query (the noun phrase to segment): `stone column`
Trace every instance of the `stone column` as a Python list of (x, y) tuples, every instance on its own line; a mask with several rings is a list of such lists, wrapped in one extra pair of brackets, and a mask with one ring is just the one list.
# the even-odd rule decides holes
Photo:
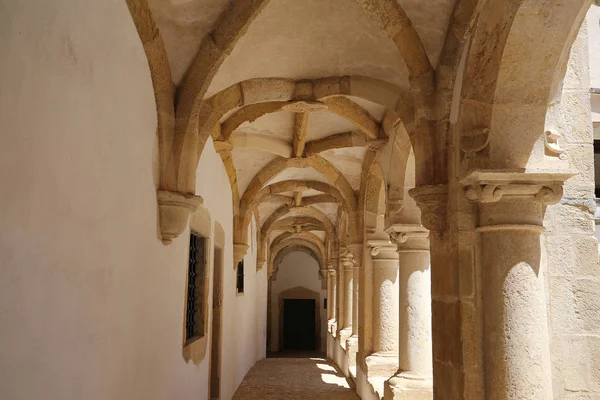
[(407, 398), (420, 400), (433, 399), (431, 317), (431, 282), (429, 248), (429, 231), (422, 226), (413, 224), (409, 225), (397, 224), (387, 230), (397, 246), (399, 261), (399, 290), (400, 302), (399, 325), (399, 368), (397, 373), (387, 382), (385, 390), (385, 399), (403, 399)]
[(359, 291), (360, 269), (362, 262), (362, 250), (363, 246), (362, 242), (357, 244), (353, 244), (348, 246), (352, 256), (352, 320), (351, 335), (346, 342), (346, 346), (348, 361), (348, 368), (351, 376), (356, 377), (356, 371), (357, 355), (359, 343), (358, 331), (359, 329)]
[(328, 297), (328, 307), (327, 312), (328, 320), (331, 321), (335, 320), (336, 316), (335, 314), (336, 308), (336, 290), (337, 286), (336, 277), (337, 274), (335, 269), (329, 267), (328, 272), (328, 291), (327, 289)]
[[(398, 279), (399, 267), (396, 246), (388, 240), (382, 239), (372, 239), (367, 242), (370, 249), (370, 254), (372, 258), (373, 284), (372, 325), (372, 343), (373, 353), (366, 358), (366, 362), (368, 370), (368, 378), (372, 383), (374, 378), (388, 378), (394, 375), (398, 367), (398, 318), (399, 314)], [(374, 386), (382, 397), (383, 395), (383, 381)]]
[(353, 259), (351, 254), (347, 254), (340, 258), (340, 263), (342, 264), (343, 274), (342, 273), (343, 278), (342, 282), (343, 312), (341, 324), (342, 329), (346, 332), (348, 337), (352, 331), (353, 303), (354, 290), (353, 285), (354, 273), (353, 269), (354, 265)]
[(544, 229), (542, 225), (546, 204), (556, 204), (562, 198), (562, 184), (571, 174), (474, 171), (462, 180), (467, 198), (478, 205), (479, 214), (480, 252), (484, 315), (484, 342), (485, 398), (493, 400), (553, 399), (544, 278), (542, 277), (540, 235)]
[(408, 191), (421, 211), (421, 223), (430, 233), (431, 292), (433, 376), (434, 399), (455, 400), (465, 400), (464, 392), (465, 382), (463, 354), (463, 329), (461, 296), (459, 286), (460, 278), (458, 260), (458, 250), (456, 234), (447, 228), (448, 190), (447, 184), (419, 186)]

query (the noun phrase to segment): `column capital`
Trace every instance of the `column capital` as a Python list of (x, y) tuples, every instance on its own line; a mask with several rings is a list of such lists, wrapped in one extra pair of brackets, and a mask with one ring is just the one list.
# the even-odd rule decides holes
[(352, 253), (346, 247), (340, 254), (339, 263), (343, 266), (344, 270), (350, 270), (353, 268), (354, 262), (354, 257)]
[(161, 238), (164, 244), (170, 244), (172, 240), (180, 235), (184, 232), (188, 225), (189, 216), (196, 211), (199, 206), (203, 204), (203, 198), (193, 194), (164, 190), (158, 190), (157, 195), (159, 210)]
[(322, 279), (327, 279), (329, 274), (329, 270), (327, 269), (321, 269), (319, 272)]
[(511, 170), (477, 170), (469, 173), (459, 181), (464, 188), (465, 197), (478, 205), (479, 213), (478, 231), (483, 232), (512, 230), (517, 231), (543, 232), (544, 206), (558, 203), (562, 197), (564, 181), (575, 174), (559, 170), (536, 170), (527, 172)]
[(438, 185), (429, 185), (419, 186), (409, 190), (409, 194), (415, 201), (417, 205), (421, 210), (422, 214), (422, 225), (430, 231), (435, 231), (440, 232), (445, 230), (447, 218), (447, 207), (448, 187), (444, 184)]
[(330, 268), (328, 269), (327, 270), (327, 271), (330, 277), (335, 278), (337, 274), (337, 271), (335, 269), (331, 268)]
[(237, 264), (242, 261), (248, 250), (249, 246), (248, 244), (240, 243), (234, 243), (233, 247), (234, 263), (234, 269), (237, 268)]
[(421, 225), (419, 224), (394, 224), (387, 229), (386, 232), (390, 237), (392, 242), (395, 243), (399, 252), (408, 251), (429, 251), (429, 240), (430, 232)]
[(370, 249), (370, 254), (374, 260), (397, 260), (398, 258), (396, 249), (396, 245), (389, 240), (383, 239), (371, 239), (367, 241), (367, 245)]
[(471, 201), (478, 203), (494, 203), (512, 197), (524, 197), (545, 205), (557, 204), (563, 196), (563, 183), (575, 174), (567, 171), (559, 170), (536, 170), (528, 172), (509, 170), (476, 170), (468, 173), (460, 180), (460, 184), (465, 187), (465, 196)]

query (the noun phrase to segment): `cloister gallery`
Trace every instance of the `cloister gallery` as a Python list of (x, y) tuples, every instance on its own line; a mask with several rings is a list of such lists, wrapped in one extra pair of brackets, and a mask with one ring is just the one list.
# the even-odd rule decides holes
[(595, 171), (600, 171), (600, 122), (600, 8), (588, 0), (0, 0), (0, 400), (201, 400), (205, 399), (600, 400), (600, 267), (595, 229), (597, 189)]

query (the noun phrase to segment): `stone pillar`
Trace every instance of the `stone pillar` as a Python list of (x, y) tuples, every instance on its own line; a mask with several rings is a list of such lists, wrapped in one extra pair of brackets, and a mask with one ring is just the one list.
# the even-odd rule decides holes
[(336, 287), (337, 289), (336, 274), (337, 276), (335, 269), (329, 268), (328, 271), (328, 284), (327, 293), (328, 303), (327, 308), (328, 306), (327, 313), (328, 321), (333, 321), (336, 317), (335, 313), (336, 309)]
[(387, 230), (397, 246), (400, 267), (399, 278), (400, 308), (399, 319), (399, 370), (387, 383), (385, 389), (385, 399), (414, 399), (418, 400), (433, 399), (431, 317), (431, 282), (429, 248), (429, 233), (423, 226), (413, 224), (409, 225), (397, 224)]
[(348, 364), (348, 369), (351, 376), (356, 377), (356, 371), (357, 355), (359, 344), (359, 339), (358, 335), (359, 327), (359, 292), (360, 270), (362, 258), (362, 250), (363, 246), (362, 242), (357, 244), (353, 244), (348, 246), (352, 256), (352, 319), (351, 336), (346, 340), (346, 345)]
[(350, 333), (352, 332), (353, 302), (354, 291), (353, 286), (354, 273), (353, 269), (354, 265), (353, 260), (351, 255), (343, 256), (340, 261), (342, 265), (343, 273), (343, 314), (341, 324), (342, 328)]
[(484, 358), (486, 399), (495, 400), (553, 399), (544, 278), (542, 274), (540, 236), (544, 229), (542, 225), (546, 204), (556, 204), (562, 198), (562, 184), (571, 174), (520, 172), (515, 173), (474, 171), (462, 180), (467, 198), (478, 205), (479, 214), (480, 252), (484, 315)]
[(431, 295), (432, 327), (433, 383), (434, 398), (448, 400), (464, 400), (464, 373), (462, 308), (459, 285), (460, 279), (458, 260), (458, 248), (455, 234), (447, 229), (447, 211), (448, 187), (444, 184), (419, 186), (408, 191), (421, 211), (421, 223), (430, 233)]
[(372, 239), (367, 241), (372, 259), (373, 283), (373, 298), (371, 319), (372, 323), (372, 347), (373, 353), (366, 358), (367, 372), (367, 377), (380, 397), (383, 397), (383, 382), (395, 374), (398, 367), (398, 342), (399, 330), (398, 326), (399, 304), (398, 293), (399, 289), (398, 271), (399, 273), (398, 254), (395, 245), (388, 240), (382, 239)]
[(388, 241), (382, 240), (369, 240), (368, 244), (371, 249), (372, 262), (373, 268), (373, 311), (372, 315), (373, 327), (373, 351), (377, 353), (392, 353), (397, 354), (398, 348), (398, 315), (399, 311), (398, 292), (398, 257), (395, 245)]

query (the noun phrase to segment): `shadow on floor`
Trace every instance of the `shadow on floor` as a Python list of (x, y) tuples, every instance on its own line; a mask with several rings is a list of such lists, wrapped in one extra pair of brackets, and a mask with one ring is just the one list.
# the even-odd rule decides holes
[(307, 399), (344, 400), (355, 400), (359, 399), (350, 383), (334, 366), (332, 362), (322, 357), (314, 357), (310, 358), (270, 358), (259, 361), (248, 373), (240, 385), (232, 400), (303, 400)]
[(315, 351), (291, 350), (284, 350), (277, 352), (267, 352), (267, 358), (321, 358), (326, 359), (326, 354), (321, 352)]

